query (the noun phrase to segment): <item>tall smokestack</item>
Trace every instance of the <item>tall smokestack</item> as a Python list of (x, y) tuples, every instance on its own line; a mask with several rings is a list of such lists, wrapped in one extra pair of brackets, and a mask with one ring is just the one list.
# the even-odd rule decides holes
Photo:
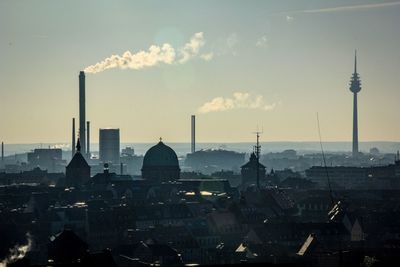
[(90, 121), (87, 121), (87, 156), (89, 160), (90, 157)]
[(86, 150), (86, 139), (85, 126), (86, 122), (85, 105), (85, 75), (84, 71), (80, 71), (79, 78), (79, 129), (79, 135), (81, 147), (82, 154), (85, 154)]
[(195, 115), (192, 115), (191, 118), (191, 153), (194, 153), (195, 151)]
[(75, 118), (72, 118), (72, 157), (73, 157), (76, 151), (75, 152), (76, 147), (75, 140)]
[(1, 145), (1, 160), (3, 163), (4, 159), (4, 142), (2, 142)]

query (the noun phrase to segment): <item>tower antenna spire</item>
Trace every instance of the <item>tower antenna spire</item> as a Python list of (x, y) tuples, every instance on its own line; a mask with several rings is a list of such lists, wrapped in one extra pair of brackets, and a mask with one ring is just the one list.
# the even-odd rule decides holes
[(357, 49), (355, 49), (355, 53), (354, 66), (354, 73), (357, 73)]
[(76, 151), (80, 153), (81, 149), (80, 139), (79, 136), (77, 140)]

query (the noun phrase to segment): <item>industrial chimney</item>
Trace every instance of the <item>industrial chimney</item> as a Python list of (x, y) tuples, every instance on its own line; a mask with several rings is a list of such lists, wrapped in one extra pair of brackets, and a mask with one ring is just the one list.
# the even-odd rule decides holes
[(1, 160), (3, 163), (4, 159), (4, 142), (2, 142), (1, 145)]
[(72, 157), (73, 157), (76, 151), (75, 150), (76, 145), (75, 142), (75, 118), (72, 118)]
[(90, 159), (90, 121), (87, 121), (87, 151), (86, 155), (87, 153), (87, 158)]
[(192, 115), (191, 118), (191, 153), (194, 153), (195, 151), (195, 115)]
[(86, 122), (85, 105), (85, 75), (84, 71), (80, 71), (79, 78), (79, 129), (79, 135), (81, 147), (82, 154), (85, 154), (86, 150), (86, 135), (85, 126)]

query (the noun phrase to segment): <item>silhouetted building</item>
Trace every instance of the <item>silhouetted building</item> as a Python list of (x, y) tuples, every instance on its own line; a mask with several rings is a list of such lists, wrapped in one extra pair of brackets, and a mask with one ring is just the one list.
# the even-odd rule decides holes
[(133, 147), (124, 147), (126, 148), (122, 149), (122, 153), (120, 153), (124, 156), (133, 156), (135, 155), (135, 151)]
[(105, 162), (103, 171), (104, 172), (95, 174), (90, 180), (90, 184), (93, 186), (94, 185), (106, 185), (109, 183), (127, 182), (132, 181), (132, 177), (129, 175), (125, 175), (121, 174), (119, 175), (114, 172), (109, 171), (109, 165)]
[(148, 180), (157, 182), (164, 181), (171, 181), (176, 180), (180, 178), (180, 169), (178, 159), (176, 154), (174, 150), (165, 144), (161, 140), (158, 144), (150, 148), (146, 153), (143, 160), (142, 173), (142, 178)]
[(39, 167), (42, 169), (47, 170), (50, 172), (53, 172), (60, 171), (61, 166), (63, 166), (62, 157), (62, 150), (60, 149), (54, 149), (49, 148), (45, 149), (34, 149), (34, 151), (27, 154), (29, 164), (32, 168)]
[(57, 173), (50, 173), (46, 170), (42, 170), (38, 167), (31, 170), (19, 172), (11, 173), (0, 172), (0, 185), (23, 184), (37, 184), (48, 185), (52, 184), (52, 185), (56, 184), (59, 179), (63, 179), (65, 175), (61, 172)]
[(265, 181), (266, 171), (266, 167), (262, 164), (258, 162), (255, 153), (252, 153), (250, 156), (249, 162), (248, 162), (242, 166), (241, 165), (242, 183), (242, 187), (243, 185), (256, 184), (257, 182), (257, 166), (258, 164), (260, 182), (261, 182)]
[(375, 189), (381, 188), (392, 189), (399, 187), (400, 167), (400, 161), (395, 160), (395, 163), (381, 166), (363, 167), (354, 167), (340, 166), (330, 167), (314, 166), (306, 170), (305, 169), (306, 178), (316, 183), (320, 186), (324, 187), (328, 186), (328, 177), (332, 187), (340, 187), (348, 189), (352, 189), (356, 188)]
[(79, 262), (85, 257), (88, 252), (88, 245), (71, 230), (64, 230), (56, 236), (52, 238), (50, 243), (48, 245), (48, 257), (52, 262), (60, 264), (70, 264)]
[(83, 156), (81, 152), (81, 148), (80, 141), (78, 138), (76, 150), (77, 148), (77, 150), (74, 156), (69, 163), (66, 168), (66, 178), (65, 185), (68, 186), (80, 187), (86, 183), (90, 178), (90, 167)]
[(321, 186), (328, 186), (328, 178), (332, 187), (338, 187), (336, 186), (347, 188), (357, 187), (361, 186), (365, 184), (368, 177), (368, 168), (350, 167), (344, 167), (342, 166), (332, 167), (314, 166), (305, 171), (307, 179), (311, 180)]
[(119, 129), (100, 129), (99, 132), (99, 154), (100, 160), (104, 163), (106, 163), (119, 164), (120, 160), (120, 133)]
[(245, 161), (245, 153), (240, 153), (233, 151), (229, 151), (221, 149), (211, 149), (207, 150), (194, 151), (194, 153), (188, 154), (185, 160), (185, 166), (190, 168), (191, 171), (197, 171), (201, 172), (205, 174), (210, 174), (217, 171), (224, 170), (228, 170), (239, 171), (240, 167)]

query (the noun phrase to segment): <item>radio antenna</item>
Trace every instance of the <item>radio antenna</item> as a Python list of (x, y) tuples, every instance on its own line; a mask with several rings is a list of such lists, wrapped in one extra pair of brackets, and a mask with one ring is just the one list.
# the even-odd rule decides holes
[(255, 134), (256, 134), (256, 144), (254, 147), (254, 153), (256, 157), (257, 163), (256, 172), (257, 184), (257, 188), (260, 192), (260, 176), (259, 172), (260, 166), (260, 160), (261, 147), (259, 142), (260, 134), (264, 133), (262, 132), (264, 131), (259, 131), (257, 126), (257, 131), (252, 133)]
[(323, 147), (321, 134), (320, 127), (319, 116), (317, 111), (317, 120), (319, 139), (321, 152), (323, 160), (324, 167), (326, 174), (329, 190), (330, 197), (331, 201), (331, 204), (334, 205), (334, 200), (333, 196), (332, 191), (329, 174), (327, 166), (326, 161), (325, 155)]

